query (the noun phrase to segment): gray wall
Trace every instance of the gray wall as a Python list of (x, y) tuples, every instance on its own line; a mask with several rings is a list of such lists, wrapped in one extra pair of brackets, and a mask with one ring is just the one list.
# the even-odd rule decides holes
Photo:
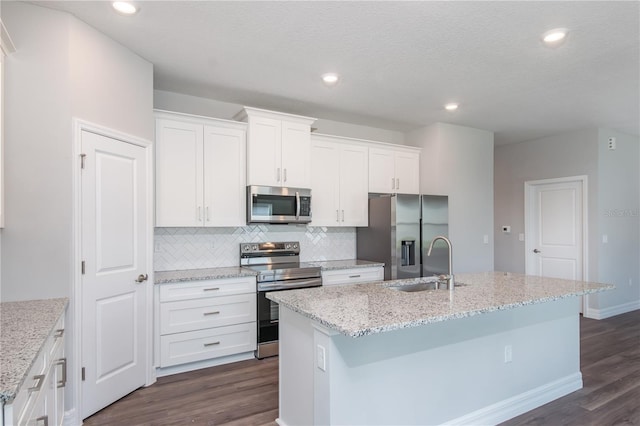
[[(518, 234), (524, 233), (524, 183), (528, 181), (582, 175), (586, 175), (588, 180), (588, 226), (591, 231), (597, 228), (597, 188), (598, 184), (597, 161), (597, 129), (591, 129), (567, 133), (522, 143), (496, 146), (495, 151), (495, 172), (494, 181), (495, 203), (495, 269), (501, 271), (525, 273), (525, 243), (518, 240)], [(589, 241), (588, 278), (597, 278), (597, 232), (590, 232)], [(500, 228), (504, 225), (511, 225), (511, 234), (503, 234)]]
[[(453, 268), (455, 273), (487, 271), (493, 270), (494, 260), (493, 227), (494, 220), (493, 183), (493, 159), (494, 141), (492, 132), (473, 128), (441, 123), (437, 123), (407, 134), (407, 144), (422, 148), (420, 171), (421, 178), (420, 191), (425, 194), (449, 196), (449, 236), (453, 245)], [(489, 243), (484, 243), (485, 234)]]
[[(621, 134), (607, 129), (598, 129), (598, 161), (599, 201), (597, 218), (599, 231), (598, 246), (598, 279), (603, 282), (612, 283), (616, 286), (615, 290), (601, 294), (594, 301), (594, 307), (606, 313), (608, 309), (619, 309), (624, 307), (640, 309), (640, 273), (639, 269), (640, 249), (640, 166), (639, 160), (640, 152), (640, 141), (638, 137)], [(616, 137), (617, 148), (613, 151), (608, 149), (608, 137)], [(608, 242), (604, 244), (602, 239), (602, 235), (607, 235)]]
[[(524, 181), (583, 175), (588, 178), (588, 238), (587, 279), (616, 284), (616, 290), (589, 297), (588, 307), (593, 317), (605, 317), (640, 307), (639, 264), (640, 255), (639, 180), (639, 138), (601, 129), (594, 128), (566, 133), (523, 143), (497, 146), (495, 150), (495, 270), (525, 273), (525, 244), (518, 240), (518, 233), (524, 233)], [(610, 135), (617, 137), (617, 148), (614, 152), (607, 149), (607, 139)], [(503, 225), (511, 225), (512, 234), (503, 234), (499, 228)], [(604, 244), (601, 237), (606, 234), (609, 242)]]
[(5, 62), (5, 167), (6, 219), (2, 237), (2, 301), (69, 296), (71, 291), (72, 266), (72, 169), (76, 160), (71, 158), (73, 141), (72, 118), (76, 117), (140, 137), (152, 140), (154, 131), (152, 112), (152, 65), (68, 14), (20, 2), (3, 3), (2, 20), (12, 37), (16, 50)]
[[(224, 119), (232, 119), (235, 114), (242, 110), (243, 105), (230, 103), (171, 92), (156, 90), (154, 94), (154, 108)], [(405, 135), (401, 132), (323, 119), (319, 118), (312, 126), (319, 133), (379, 141), (401, 145), (405, 144)]]

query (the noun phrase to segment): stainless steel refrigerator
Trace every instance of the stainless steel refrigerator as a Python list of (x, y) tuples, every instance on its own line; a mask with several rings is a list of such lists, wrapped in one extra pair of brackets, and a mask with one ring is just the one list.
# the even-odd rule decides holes
[(448, 197), (444, 196), (398, 194), (398, 195), (374, 197), (369, 198), (369, 227), (357, 228), (357, 259), (384, 262), (384, 280), (411, 278), (448, 273), (448, 251), (445, 244), (436, 243), (430, 256), (426, 255), (431, 240), (438, 235), (448, 236)]

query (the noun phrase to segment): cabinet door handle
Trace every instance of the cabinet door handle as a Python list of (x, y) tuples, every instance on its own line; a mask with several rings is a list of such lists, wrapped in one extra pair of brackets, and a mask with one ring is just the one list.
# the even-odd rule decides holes
[(279, 182), (280, 182), (281, 173), (281, 169), (279, 168), (277, 168), (277, 172), (276, 181)]
[(218, 345), (220, 344), (220, 341), (215, 341), (217, 342), (205, 343), (204, 346), (207, 347)]
[(283, 170), (283, 181), (286, 182), (287, 180), (287, 170), (285, 167)]
[(202, 217), (201, 206), (198, 206), (197, 209), (197, 221), (202, 221)]
[(210, 217), (209, 206), (207, 206), (206, 209), (206, 221), (210, 221)]
[(337, 208), (336, 213), (336, 221), (338, 222), (340, 221), (339, 216), (339, 211)]
[(39, 417), (35, 419), (37, 423), (41, 421), (43, 422), (43, 426), (48, 426), (48, 416), (46, 415)]
[(399, 178), (397, 178), (396, 181), (396, 189), (399, 189)]
[(342, 212), (342, 222), (344, 222), (345, 214), (343, 209)]
[(395, 180), (392, 176), (391, 181), (392, 183), (391, 188), (392, 190), (395, 189)]
[(57, 382), (57, 386), (58, 388), (62, 388), (66, 386), (67, 378), (67, 360), (66, 358), (62, 358), (58, 360), (57, 360), (55, 364), (61, 366), (62, 368), (62, 376), (61, 380)]
[(204, 288), (203, 291), (215, 291), (220, 290), (220, 288), (216, 288), (218, 287), (214, 288)]
[(349, 275), (350, 280), (352, 278), (359, 278), (362, 276), (359, 274), (355, 275)]
[(213, 311), (211, 312), (206, 312), (202, 314), (205, 316), (207, 316), (219, 314), (221, 313), (218, 311)]
[(55, 332), (54, 336), (53, 336), (55, 339), (63, 337), (64, 333), (64, 329), (57, 329)]
[(45, 375), (44, 374), (40, 375), (37, 375), (33, 376), (33, 380), (37, 380), (37, 384), (33, 387), (28, 388), (29, 393), (33, 392), (37, 392), (41, 389), (44, 382)]

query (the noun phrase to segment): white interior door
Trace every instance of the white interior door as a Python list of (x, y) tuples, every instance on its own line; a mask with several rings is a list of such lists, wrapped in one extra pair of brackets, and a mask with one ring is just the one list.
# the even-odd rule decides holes
[(82, 419), (90, 415), (145, 384), (145, 372), (150, 358), (146, 348), (146, 286), (151, 284), (143, 279), (148, 272), (146, 255), (147, 201), (146, 187), (147, 165), (145, 148), (82, 130), (81, 142), (85, 163), (81, 178), (82, 216), (82, 258), (85, 264), (82, 279), (81, 358), (85, 376), (82, 382)]
[(583, 182), (578, 180), (573, 181), (544, 183), (528, 185), (528, 228), (526, 273), (532, 275), (578, 280), (583, 280)]

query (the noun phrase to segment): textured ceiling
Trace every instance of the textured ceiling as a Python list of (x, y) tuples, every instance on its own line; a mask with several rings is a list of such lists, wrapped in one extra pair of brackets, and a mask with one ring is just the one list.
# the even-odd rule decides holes
[[(401, 131), (407, 131), (440, 121), (495, 131), (497, 144), (522, 141), (585, 127), (608, 127), (629, 134), (639, 134), (640, 108), (640, 3), (635, 1), (570, 1), (514, 2), (510, 1), (386, 2), (379, 1), (285, 2), (144, 1), (138, 14), (126, 18), (111, 11), (110, 2), (48, 1), (32, 3), (70, 12), (154, 64), (154, 88), (240, 104)], [(571, 29), (566, 41), (557, 48), (548, 48), (539, 41), (542, 33), (557, 26)], [(319, 75), (332, 71), (338, 72), (343, 80), (333, 88), (323, 87)], [(443, 104), (450, 101), (460, 102), (460, 109), (454, 113), (443, 110)]]

